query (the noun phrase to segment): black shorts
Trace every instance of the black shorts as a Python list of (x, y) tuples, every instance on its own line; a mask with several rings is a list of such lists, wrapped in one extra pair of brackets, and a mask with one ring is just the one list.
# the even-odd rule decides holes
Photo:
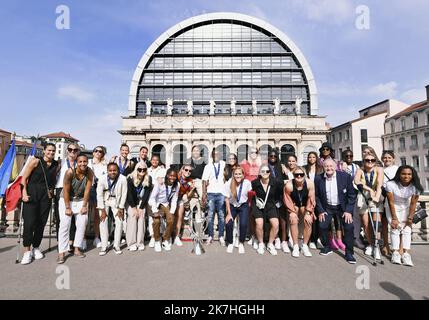
[(262, 218), (272, 219), (273, 218), (279, 218), (279, 214), (278, 211), (279, 211), (276, 207), (268, 209), (269, 210), (263, 209), (264, 210), (259, 209), (256, 205), (253, 205), (252, 208), (252, 212), (255, 219)]

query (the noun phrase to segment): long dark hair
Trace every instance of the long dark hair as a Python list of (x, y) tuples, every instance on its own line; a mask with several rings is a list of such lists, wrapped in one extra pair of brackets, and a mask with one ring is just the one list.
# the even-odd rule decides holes
[(239, 167), (237, 155), (233, 153), (230, 153), (228, 157), (229, 157), (233, 156), (235, 160), (235, 165), (233, 165), (231, 166), (228, 162), (226, 165), (224, 171), (224, 179), (225, 181), (229, 180), (229, 179), (233, 174), (233, 172), (238, 165)]
[(321, 174), (323, 171), (323, 167), (321, 166), (319, 157), (317, 153), (318, 152), (312, 151), (308, 153), (307, 158), (307, 163), (304, 167), (307, 177), (309, 177), (311, 165), (309, 162), (309, 159), (310, 155), (314, 155), (316, 157), (316, 161), (315, 166), (316, 166), (316, 170), (315, 174)]
[(398, 169), (393, 180), (394, 181), (398, 184), (400, 183), (400, 176), (402, 171), (406, 169), (410, 169), (412, 172), (412, 178), (411, 183), (421, 194), (424, 190), (420, 182), (419, 176), (418, 175), (416, 171), (412, 166), (408, 165), (403, 165), (398, 168)]
[[(270, 147), (268, 152), (268, 161), (267, 165), (271, 165), (275, 168), (276, 172), (276, 174), (280, 175), (280, 177), (283, 177), (283, 172), (282, 168), (279, 153), (280, 155), (278, 148), (274, 148)], [(270, 162), (270, 158), (269, 155), (273, 153), (276, 155), (277, 159), (277, 160), (274, 165)], [(267, 167), (271, 168), (269, 166)], [(279, 179), (279, 177), (276, 178)], [(272, 178), (272, 175), (271, 176)]]

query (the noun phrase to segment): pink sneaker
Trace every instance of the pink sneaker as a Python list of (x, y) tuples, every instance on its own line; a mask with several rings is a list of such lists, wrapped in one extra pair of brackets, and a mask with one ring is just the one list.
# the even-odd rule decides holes
[(338, 239), (337, 238), (336, 243), (338, 246), (340, 250), (344, 251), (346, 250), (346, 246), (345, 245), (342, 241), (342, 239)]
[(333, 250), (338, 250), (339, 248), (339, 247), (335, 239), (333, 238), (332, 237), (329, 241), (330, 248)]

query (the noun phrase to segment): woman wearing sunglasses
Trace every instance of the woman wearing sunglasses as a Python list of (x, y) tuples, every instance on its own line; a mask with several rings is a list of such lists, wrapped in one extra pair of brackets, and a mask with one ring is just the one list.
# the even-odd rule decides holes
[(237, 165), (238, 167), (238, 159), (236, 154), (232, 153), (230, 153), (228, 157), (228, 162), (225, 167), (224, 172), (224, 181), (227, 181), (232, 178), (233, 174), (233, 170)]
[(98, 180), (104, 175), (107, 174), (107, 163), (105, 159), (106, 149), (104, 146), (97, 146), (93, 151), (93, 159), (89, 159), (88, 167), (93, 170), (94, 176), (94, 180), (90, 195), (89, 212), (93, 214), (94, 220), (94, 239), (93, 243), (94, 247), (99, 248), (101, 247), (100, 232), (99, 226), (100, 222), (98, 211), (96, 208), (97, 206), (97, 195), (96, 193)]
[(411, 239), (413, 218), (419, 196), (423, 191), (419, 178), (415, 169), (407, 165), (399, 167), (393, 180), (387, 182), (386, 189), (389, 209), (387, 212), (387, 218), (391, 226), (391, 237), (393, 253), (391, 262), (395, 264), (403, 264), (409, 266), (414, 266), (409, 253), (411, 245)]
[(302, 222), (304, 226), (304, 241), (301, 248), (304, 256), (311, 257), (312, 255), (309, 249), (308, 244), (311, 234), (313, 222), (315, 218), (314, 212), (315, 204), (315, 196), (314, 185), (311, 180), (306, 178), (305, 169), (298, 167), (293, 171), (294, 179), (287, 182), (284, 189), (284, 199), (289, 215), (290, 230), (293, 242), (293, 246), (292, 257), (299, 257), (300, 253), (298, 241), (298, 223)]
[(128, 207), (127, 212), (128, 220), (127, 218), (126, 239), (129, 251), (144, 250), (144, 237), (145, 231), (144, 224), (146, 208), (153, 186), (151, 178), (147, 172), (147, 165), (144, 161), (136, 163), (134, 170), (127, 179), (128, 188), (127, 191), (127, 203)]
[[(365, 255), (372, 256), (374, 253), (375, 259), (381, 259), (379, 248), (373, 247), (372, 245), (374, 237), (379, 237), (379, 235), (374, 235), (371, 229), (371, 224), (368, 216), (371, 214), (373, 221), (380, 221), (381, 217), (380, 214), (383, 210), (382, 191), (384, 173), (382, 168), (377, 166), (377, 162), (378, 160), (374, 154), (370, 153), (364, 156), (363, 165), (362, 169), (358, 169), (354, 179), (354, 182), (359, 191), (357, 202), (357, 206), (361, 219), (362, 225), (364, 229), (365, 235), (370, 244), (365, 248)], [(377, 229), (381, 231), (381, 226)], [(379, 215), (377, 216), (377, 211)]]
[(190, 202), (191, 198), (195, 195), (195, 188), (192, 177), (190, 178), (193, 169), (190, 164), (184, 164), (179, 173), (179, 196), (176, 221), (176, 228), (174, 244), (178, 246), (182, 246), (183, 245), (180, 238), (182, 224), (184, 216), (188, 216), (190, 213)]
[(233, 235), (234, 221), (237, 216), (239, 217), (239, 228), (240, 232), (238, 250), (240, 254), (245, 254), (244, 243), (248, 225), (248, 194), (252, 189), (251, 182), (245, 179), (244, 178), (244, 170), (240, 167), (235, 167), (233, 171), (233, 177), (227, 181), (225, 185), (226, 205), (226, 210), (227, 214), (225, 219), (226, 227), (226, 239), (228, 244), (227, 251), (228, 253), (232, 253), (234, 248), (233, 241)]
[(273, 243), (276, 236), (277, 236), (279, 227), (277, 202), (281, 201), (283, 184), (279, 185), (275, 179), (271, 177), (271, 171), (268, 165), (261, 165), (259, 178), (252, 181), (252, 188), (256, 194), (252, 202), (252, 211), (255, 218), (256, 226), (256, 233), (258, 244), (257, 252), (260, 254), (264, 254), (265, 250), (264, 237), (264, 221), (269, 220), (270, 225), (269, 238), (267, 246), (267, 250), (273, 255), (277, 255), (277, 251)]

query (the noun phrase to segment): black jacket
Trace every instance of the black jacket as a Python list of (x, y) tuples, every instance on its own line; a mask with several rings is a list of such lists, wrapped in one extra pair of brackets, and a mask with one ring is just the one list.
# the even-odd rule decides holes
[[(277, 210), (276, 203), (281, 202), (282, 204), (283, 183), (270, 177), (269, 184), (270, 190), (264, 210), (265, 211), (273, 210)], [(265, 201), (266, 194), (264, 189), (261, 183), (259, 178), (252, 181), (252, 190), (256, 193), (256, 197), (260, 198)], [(256, 201), (255, 196), (252, 201), (252, 207), (257, 210), (260, 210), (256, 206)]]
[[(127, 195), (127, 204), (132, 207), (136, 207), (138, 204), (140, 200), (137, 195), (136, 186), (135, 188), (133, 180), (130, 176), (127, 179), (128, 188)], [(145, 187), (144, 186), (144, 191), (141, 204), (139, 208), (144, 209), (149, 200), (149, 198), (153, 188), (152, 180), (150, 176), (149, 177), (149, 186)]]

